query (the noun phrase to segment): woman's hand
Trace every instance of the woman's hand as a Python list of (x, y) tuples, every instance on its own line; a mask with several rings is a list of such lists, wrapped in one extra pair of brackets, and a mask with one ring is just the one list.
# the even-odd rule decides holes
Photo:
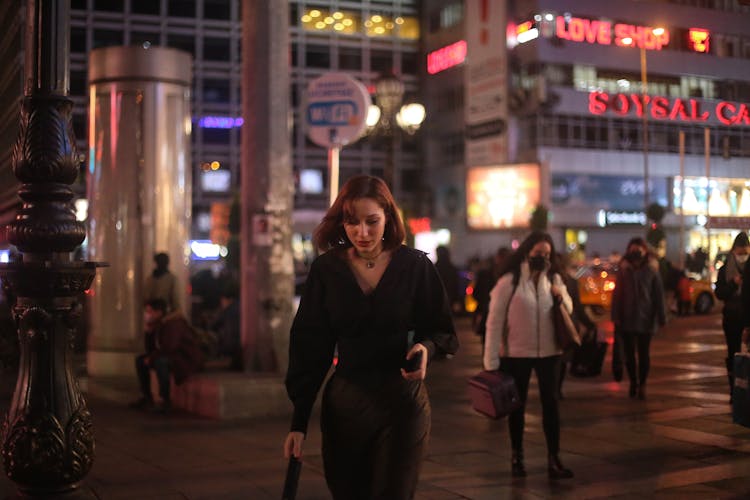
[(427, 360), (429, 354), (427, 349), (422, 343), (416, 343), (406, 355), (406, 359), (408, 360), (421, 353), (421, 361), (419, 369), (409, 372), (405, 371), (402, 367), (401, 371), (402, 377), (407, 380), (424, 380), (426, 376), (426, 371), (428, 359)]
[(284, 443), (284, 458), (289, 459), (292, 455), (297, 458), (300, 458), (302, 454), (302, 444), (305, 437), (305, 433), (293, 431), (288, 434)]
[(562, 300), (562, 293), (560, 289), (557, 285), (552, 284), (551, 287), (551, 293), (555, 299), (555, 303), (560, 303)]

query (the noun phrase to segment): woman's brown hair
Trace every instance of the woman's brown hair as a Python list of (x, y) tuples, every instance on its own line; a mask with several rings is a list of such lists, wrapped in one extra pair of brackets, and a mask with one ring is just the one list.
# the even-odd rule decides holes
[(313, 240), (318, 248), (324, 251), (334, 248), (346, 248), (352, 246), (343, 228), (344, 220), (354, 215), (353, 203), (359, 199), (368, 198), (377, 202), (384, 212), (386, 220), (383, 240), (383, 249), (388, 250), (398, 247), (404, 240), (406, 232), (397, 205), (389, 189), (384, 181), (376, 177), (364, 175), (360, 175), (351, 178), (343, 185), (336, 199), (326, 213), (322, 221), (316, 228), (313, 235)]

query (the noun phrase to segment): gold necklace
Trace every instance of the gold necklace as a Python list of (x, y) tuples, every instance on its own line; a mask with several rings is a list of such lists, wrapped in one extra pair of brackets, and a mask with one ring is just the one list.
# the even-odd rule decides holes
[(361, 259), (365, 261), (365, 265), (367, 269), (372, 269), (375, 267), (376, 259), (382, 254), (383, 250), (381, 249), (379, 253), (376, 255), (370, 258), (364, 257), (361, 255), (355, 249), (355, 254)]

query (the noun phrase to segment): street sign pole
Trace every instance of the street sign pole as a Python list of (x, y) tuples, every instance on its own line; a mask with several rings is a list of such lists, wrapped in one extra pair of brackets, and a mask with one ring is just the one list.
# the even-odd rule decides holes
[(371, 102), (371, 98), (365, 86), (356, 79), (341, 73), (327, 73), (311, 81), (306, 91), (305, 122), (308, 137), (318, 145), (328, 149), (329, 205), (333, 204), (338, 194), (340, 167), (340, 154), (341, 148), (359, 139), (366, 129), (366, 116)]
[(328, 166), (330, 183), (329, 181), (329, 206), (332, 206), (338, 194), (339, 182), (339, 165), (340, 147), (335, 146), (328, 149)]

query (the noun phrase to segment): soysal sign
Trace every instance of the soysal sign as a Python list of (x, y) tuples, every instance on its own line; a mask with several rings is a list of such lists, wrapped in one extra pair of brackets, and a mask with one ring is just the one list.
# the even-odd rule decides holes
[(615, 115), (642, 117), (645, 111), (653, 119), (699, 123), (707, 122), (712, 116), (725, 125), (750, 126), (750, 112), (747, 104), (724, 101), (720, 101), (711, 106), (698, 99), (669, 98), (658, 96), (644, 96), (637, 94), (610, 94), (602, 92), (590, 92), (588, 109), (592, 114), (601, 115), (609, 112)]

